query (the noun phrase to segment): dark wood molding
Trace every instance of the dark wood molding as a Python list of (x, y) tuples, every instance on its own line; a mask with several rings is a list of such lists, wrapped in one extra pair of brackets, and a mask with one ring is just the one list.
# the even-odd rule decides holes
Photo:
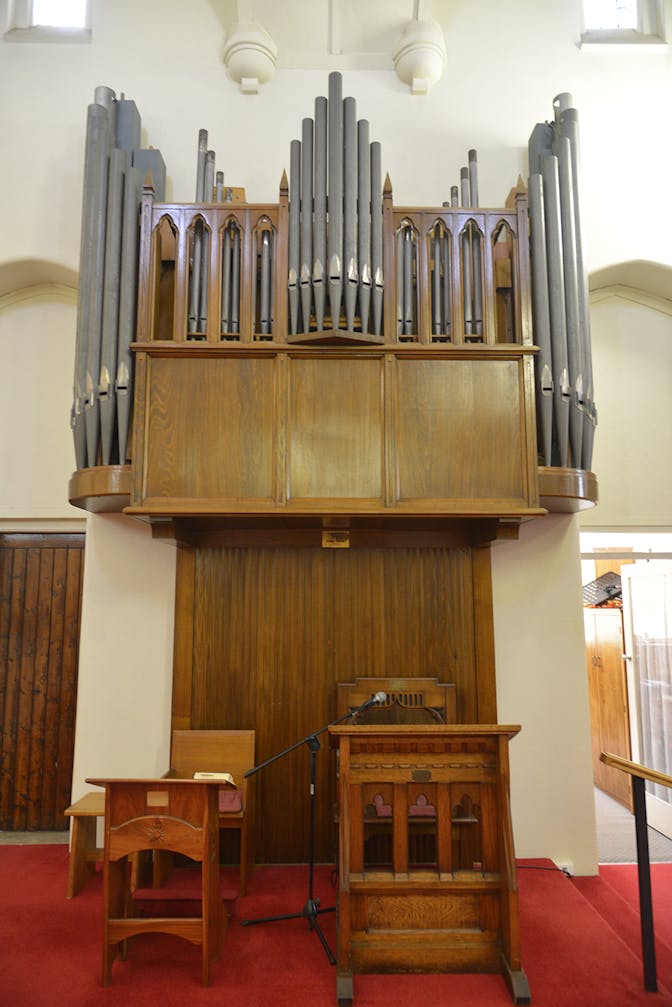
[(131, 464), (125, 465), (99, 466), (74, 471), (70, 479), (68, 489), (68, 497), (70, 504), (92, 513), (120, 513), (130, 504), (131, 476)]
[(593, 472), (571, 468), (549, 467), (538, 467), (539, 483), (539, 501), (541, 506), (546, 508), (551, 513), (573, 513), (596, 506), (599, 498), (597, 477)]

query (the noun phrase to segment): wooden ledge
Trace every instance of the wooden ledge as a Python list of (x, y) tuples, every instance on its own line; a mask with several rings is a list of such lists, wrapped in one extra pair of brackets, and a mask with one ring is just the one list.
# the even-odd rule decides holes
[(131, 469), (130, 465), (99, 466), (78, 470), (73, 473), (69, 481), (68, 492), (69, 501), (72, 505), (93, 513), (120, 513), (130, 504)]
[(574, 513), (595, 506), (599, 500), (597, 478), (593, 472), (573, 468), (547, 467), (538, 468), (540, 505), (552, 513)]

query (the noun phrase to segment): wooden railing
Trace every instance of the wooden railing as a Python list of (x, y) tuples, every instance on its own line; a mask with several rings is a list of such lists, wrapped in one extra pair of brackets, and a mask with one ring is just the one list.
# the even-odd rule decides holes
[(627, 773), (632, 777), (633, 794), (636, 834), (643, 968), (645, 990), (657, 993), (657, 982), (649, 851), (648, 842), (645, 785), (647, 781), (672, 789), (672, 777), (621, 757), (603, 751), (599, 757), (604, 764)]

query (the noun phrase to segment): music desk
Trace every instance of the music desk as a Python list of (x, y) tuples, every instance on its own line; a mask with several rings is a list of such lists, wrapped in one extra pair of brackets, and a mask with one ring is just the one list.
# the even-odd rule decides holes
[[(219, 780), (163, 779), (88, 779), (86, 783), (105, 788), (105, 819), (103, 861), (104, 910), (102, 984), (106, 986), (110, 984), (112, 964), (127, 938), (143, 933), (156, 932), (180, 936), (202, 947), (202, 983), (208, 986), (210, 963), (219, 957), (226, 921), (221, 894), (218, 845), (219, 829), (218, 798)], [(129, 857), (142, 850), (162, 851), (168, 850), (185, 855), (201, 864), (201, 917), (167, 917), (143, 918), (132, 916)]]

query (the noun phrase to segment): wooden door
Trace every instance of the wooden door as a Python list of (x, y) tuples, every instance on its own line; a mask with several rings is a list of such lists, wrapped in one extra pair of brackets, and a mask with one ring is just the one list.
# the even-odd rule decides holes
[(585, 609), (585, 624), (593, 754), (594, 782), (602, 790), (632, 810), (632, 800), (630, 780), (625, 774), (603, 764), (599, 758), (601, 750), (630, 759), (631, 754), (626, 677), (623, 656), (623, 640), (622, 613), (620, 609)]
[(0, 723), (3, 732), (0, 741), (0, 830), (17, 831), (65, 829), (68, 823), (62, 813), (70, 801), (74, 739), (81, 590), (85, 535), (35, 534), (20, 535), (4, 534), (0, 536)]

